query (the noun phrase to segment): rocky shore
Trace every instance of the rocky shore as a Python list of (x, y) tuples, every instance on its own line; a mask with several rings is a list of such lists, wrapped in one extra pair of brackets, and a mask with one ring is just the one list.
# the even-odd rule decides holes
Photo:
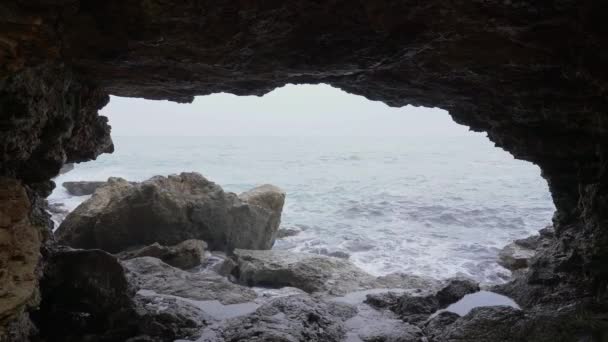
[[(42, 299), (39, 309), (31, 316), (43, 341), (244, 341), (480, 341), (525, 341), (536, 333), (538, 338), (560, 337), (560, 330), (550, 334), (537, 329), (539, 316), (550, 328), (559, 327), (560, 318), (546, 320), (548, 313), (526, 305), (525, 294), (518, 293), (517, 281), (487, 290), (508, 295), (523, 303), (521, 307), (508, 300), (496, 302), (477, 302), (470, 295), (483, 293), (476, 282), (462, 277), (441, 280), (407, 274), (394, 274), (378, 277), (368, 274), (343, 257), (270, 250), (276, 238), (298, 232), (278, 230), (286, 193), (273, 185), (264, 185), (238, 195), (223, 191), (220, 186), (195, 173), (166, 176), (157, 176), (138, 184), (114, 177), (95, 184), (91, 197), (67, 215), (55, 233), (56, 244), (50, 246), (40, 285)], [(538, 249), (546, 248), (553, 237), (552, 229), (546, 227), (539, 235), (516, 241), (500, 251), (500, 263), (520, 278), (526, 275)], [(471, 306), (466, 311), (450, 309), (454, 306)], [(86, 188), (90, 185), (81, 182), (79, 186)]]

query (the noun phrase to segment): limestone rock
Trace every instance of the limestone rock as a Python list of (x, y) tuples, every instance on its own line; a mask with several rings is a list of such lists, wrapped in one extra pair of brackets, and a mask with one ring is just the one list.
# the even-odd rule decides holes
[(79, 248), (99, 248), (114, 253), (131, 248), (156, 242), (162, 245), (173, 245), (188, 239), (198, 239), (206, 241), (212, 250), (230, 251), (235, 248), (269, 249), (273, 245), (279, 225), (282, 207), (285, 194), (275, 187), (265, 186), (253, 190), (242, 195), (243, 200), (232, 193), (224, 192), (221, 187), (196, 173), (184, 173), (166, 177), (158, 176), (134, 185), (122, 179), (111, 178), (88, 199), (68, 215), (56, 232), (59, 243)]
[(26, 189), (19, 180), (8, 178), (0, 177), (0, 341), (7, 338), (10, 330), (12, 335), (25, 333), (14, 325), (10, 329), (6, 325), (10, 322), (23, 322), (22, 314), (27, 308), (36, 306), (39, 300), (38, 293), (38, 286), (40, 249), (43, 239), (43, 228), (36, 225), (30, 218), (32, 207)]
[(124, 261), (123, 264), (129, 271), (130, 280), (140, 288), (153, 291), (159, 294), (168, 295), (172, 295), (200, 301), (211, 300), (217, 300), (223, 304), (231, 304), (248, 302), (256, 298), (256, 294), (252, 289), (232, 283), (225, 278), (212, 272), (207, 272), (191, 273), (171, 266), (158, 259), (151, 257), (142, 257)]
[(522, 246), (514, 242), (509, 244), (500, 250), (498, 263), (502, 266), (508, 269), (513, 271), (524, 268), (528, 267), (528, 263), (530, 259), (534, 256), (535, 252), (534, 250)]
[(67, 182), (63, 182), (62, 185), (70, 195), (77, 196), (92, 195), (95, 191), (95, 190), (105, 184), (107, 182), (101, 181), (69, 181)]
[(207, 245), (204, 241), (191, 239), (182, 242), (174, 246), (163, 246), (157, 243), (137, 249), (123, 252), (116, 255), (119, 259), (125, 260), (147, 256), (157, 258), (170, 265), (179, 268), (187, 270), (199, 266), (205, 257), (205, 253)]

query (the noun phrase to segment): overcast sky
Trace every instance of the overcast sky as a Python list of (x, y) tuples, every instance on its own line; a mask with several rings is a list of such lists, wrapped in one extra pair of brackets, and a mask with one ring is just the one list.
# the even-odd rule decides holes
[(372, 102), (360, 96), (349, 94), (339, 89), (323, 85), (289, 85), (275, 90), (262, 97), (248, 96), (237, 96), (224, 93), (198, 97), (192, 104), (181, 104), (165, 101), (153, 101), (140, 99), (112, 97), (110, 103), (102, 110), (102, 114), (109, 117), (113, 136), (416, 136), (427, 135), (455, 136), (468, 134), (468, 127), (455, 124), (445, 110), (409, 106), (401, 108), (391, 108), (380, 102)]

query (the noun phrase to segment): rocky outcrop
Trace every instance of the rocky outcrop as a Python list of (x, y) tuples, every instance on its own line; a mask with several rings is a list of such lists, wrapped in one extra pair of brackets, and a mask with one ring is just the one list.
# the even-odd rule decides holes
[[(547, 180), (557, 209), (554, 218), (556, 238), (532, 258), (528, 272), (512, 284), (521, 300), (530, 306), (591, 304), (604, 309), (607, 303), (608, 255), (607, 143), (608, 35), (604, 23), (605, 1), (501, 1), (354, 2), (345, 0), (318, 2), (292, 0), (279, 2), (191, 1), (5, 1), (0, 3), (0, 62), (0, 176), (15, 178), (30, 188), (55, 176), (63, 163), (94, 159), (98, 154), (112, 150), (107, 121), (96, 112), (107, 103), (109, 94), (188, 102), (195, 96), (218, 92), (260, 95), (287, 83), (326, 83), (397, 107), (408, 104), (447, 109), (456, 121), (476, 131), (485, 131), (492, 141), (518, 158), (536, 163)], [(19, 296), (20, 287), (9, 291), (8, 297)], [(12, 197), (22, 189), (9, 187)], [(18, 243), (7, 248), (12, 251), (20, 248)], [(11, 221), (9, 230), (22, 221)]]
[(273, 245), (279, 225), (285, 194), (276, 187), (268, 186), (259, 187), (239, 196), (223, 191), (221, 187), (196, 173), (184, 173), (167, 177), (157, 176), (138, 184), (132, 184), (123, 179), (111, 178), (88, 199), (68, 215), (56, 232), (57, 242), (78, 248), (98, 248), (114, 253), (138, 246), (155, 243), (166, 245), (173, 245), (188, 239), (199, 239), (207, 242), (211, 250), (230, 251), (235, 248), (268, 249)]
[(252, 289), (235, 284), (231, 282), (226, 278), (212, 272), (203, 272), (191, 273), (171, 266), (158, 259), (151, 257), (142, 257), (124, 261), (123, 265), (130, 271), (129, 276), (132, 283), (143, 289), (153, 291), (159, 294), (178, 296), (200, 301), (217, 300), (223, 304), (231, 304), (248, 302), (256, 298), (256, 294)]
[(90, 195), (94, 193), (96, 189), (105, 184), (107, 182), (99, 181), (70, 181), (68, 182), (63, 182), (62, 185), (70, 195), (79, 196)]
[(187, 270), (200, 265), (205, 257), (205, 253), (207, 245), (204, 241), (198, 240), (186, 240), (174, 246), (163, 246), (157, 243), (137, 249), (123, 252), (116, 255), (119, 259), (125, 260), (147, 256), (157, 258), (171, 266)]

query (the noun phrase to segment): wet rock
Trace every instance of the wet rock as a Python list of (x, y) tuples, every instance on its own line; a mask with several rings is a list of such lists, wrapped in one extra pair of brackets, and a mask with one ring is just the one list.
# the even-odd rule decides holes
[(236, 249), (234, 253), (235, 260), (238, 266), (235, 271), (235, 275), (239, 282), (251, 286), (283, 287), (288, 286), (298, 288), (310, 293), (317, 292), (326, 292), (337, 295), (361, 289), (374, 287), (375, 278), (360, 269), (351, 263), (342, 259), (312, 254), (300, 253), (295, 253), (287, 251), (261, 251)]
[(425, 322), (422, 326), (422, 328), (426, 336), (432, 341), (434, 341), (436, 337), (443, 333), (444, 330), (451, 324), (461, 317), (459, 315), (452, 312), (447, 311), (439, 312), (439, 313)]
[(63, 182), (62, 185), (70, 195), (77, 196), (92, 195), (96, 190), (96, 189), (107, 183), (104, 181), (69, 181), (67, 182)]
[(523, 332), (524, 316), (523, 311), (507, 306), (492, 306), (490, 307), (481, 307), (475, 308), (466, 315), (457, 319), (443, 329), (440, 333), (436, 333), (434, 340), (438, 342), (449, 341), (484, 342), (492, 341), (519, 342), (527, 340)]
[(299, 229), (291, 228), (282, 228), (284, 229), (279, 229), (277, 233), (277, 239), (281, 239), (297, 235), (301, 232)]
[(58, 229), (56, 235), (60, 243), (79, 248), (99, 248), (114, 253), (132, 248), (157, 242), (162, 245), (173, 245), (188, 239), (198, 239), (206, 241), (212, 250), (230, 251), (235, 248), (269, 249), (273, 245), (279, 224), (285, 194), (275, 187), (266, 185), (252, 190), (243, 194), (239, 197), (232, 193), (224, 192), (219, 186), (196, 173), (183, 173), (166, 177), (156, 176), (144, 182), (134, 185), (122, 179), (112, 178), (86, 201), (69, 214)]
[(310, 249), (310, 253), (317, 254), (334, 257), (344, 259), (348, 259), (350, 258), (350, 254), (343, 251), (338, 250), (332, 251), (326, 248), (316, 248), (311, 250)]
[(157, 243), (138, 249), (122, 252), (116, 255), (119, 259), (124, 260), (147, 256), (157, 258), (172, 266), (186, 270), (199, 266), (205, 257), (205, 253), (207, 245), (204, 241), (191, 239), (184, 241), (174, 246), (163, 246)]
[(466, 295), (480, 290), (477, 283), (471, 280), (464, 278), (452, 278), (447, 280), (439, 290), (425, 289), (420, 293), (414, 294), (408, 292), (401, 294), (392, 292), (368, 295), (365, 302), (377, 308), (386, 308), (396, 313), (405, 321), (415, 324), (419, 324), (425, 321), (434, 313), (438, 310), (446, 307), (456, 302)]
[(200, 301), (209, 300), (217, 300), (223, 304), (231, 304), (248, 302), (256, 298), (256, 294), (252, 289), (235, 284), (229, 281), (225, 278), (213, 272), (204, 272), (192, 273), (171, 266), (163, 262), (159, 259), (151, 257), (141, 257), (124, 261), (123, 264), (129, 271), (130, 280), (140, 288), (153, 291), (159, 294), (172, 295)]
[(424, 333), (419, 327), (404, 322), (403, 324), (386, 326), (381, 324), (377, 324), (369, 326), (362, 332), (357, 335), (363, 342), (425, 342)]
[(513, 271), (524, 268), (528, 267), (528, 263), (530, 259), (534, 256), (535, 252), (534, 250), (522, 246), (514, 242), (509, 244), (499, 251), (498, 258), (498, 264), (508, 269)]
[(300, 341), (333, 342), (342, 340), (345, 334), (344, 321), (356, 314), (355, 308), (345, 304), (324, 301), (304, 295), (297, 295), (277, 298), (265, 304), (249, 315), (229, 320), (219, 330), (217, 341)]
[(134, 298), (135, 303), (137, 319), (136, 323), (139, 331), (145, 335), (134, 338), (135, 339), (149, 338), (152, 341), (172, 341), (178, 339), (195, 339), (199, 337), (203, 327), (211, 324), (214, 320), (193, 304), (173, 298), (169, 298), (162, 296), (148, 296), (138, 295)]

